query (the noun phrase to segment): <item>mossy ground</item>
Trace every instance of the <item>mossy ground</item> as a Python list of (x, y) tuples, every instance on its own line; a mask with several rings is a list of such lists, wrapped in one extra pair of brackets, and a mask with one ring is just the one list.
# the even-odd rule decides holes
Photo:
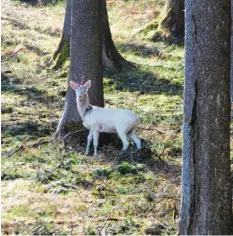
[[(83, 155), (84, 146), (64, 147), (61, 142), (53, 143), (49, 139), (54, 133), (63, 110), (67, 81), (67, 69), (55, 71), (46, 65), (58, 45), (64, 14), (63, 5), (44, 7), (23, 6), (17, 1), (2, 0), (2, 7), (2, 163), (2, 234), (58, 235), (105, 234), (143, 234), (147, 228), (159, 222), (164, 225), (163, 234), (175, 234), (177, 224), (177, 212), (179, 208), (181, 191), (180, 184), (182, 135), (181, 131), (182, 117), (183, 72), (184, 66), (183, 47), (161, 42), (151, 42), (137, 36), (131, 37), (136, 30), (158, 16), (163, 1), (111, 1), (109, 8), (109, 15), (113, 37), (118, 49), (125, 58), (139, 64), (140, 67), (117, 73), (107, 71), (104, 76), (105, 106), (131, 109), (140, 116), (141, 124), (138, 135), (146, 140), (146, 155), (139, 157), (133, 153), (135, 149), (131, 146), (129, 155), (124, 157), (119, 155), (121, 149), (111, 145), (101, 147), (98, 160)], [(19, 44), (24, 48), (16, 55), (4, 62), (13, 52)]]

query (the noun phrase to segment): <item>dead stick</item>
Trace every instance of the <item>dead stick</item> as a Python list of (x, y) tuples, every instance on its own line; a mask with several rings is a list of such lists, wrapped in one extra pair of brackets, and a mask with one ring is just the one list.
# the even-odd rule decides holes
[(127, 219), (125, 218), (120, 218), (109, 217), (106, 219), (107, 218), (104, 219), (100, 219), (96, 221), (122, 221)]
[(14, 155), (14, 154), (22, 149), (24, 149), (24, 147), (22, 144), (20, 147), (15, 150), (11, 153), (8, 153), (7, 157), (9, 158), (10, 157)]
[(31, 139), (26, 139), (22, 144), (22, 145), (17, 148), (12, 152), (9, 152), (7, 156), (8, 158), (12, 156), (19, 151), (28, 148), (26, 149), (30, 148), (34, 148), (40, 145), (46, 144), (51, 142), (49, 141), (47, 141), (43, 140), (45, 141), (40, 141), (31, 145), (25, 146), (24, 144)]
[(87, 130), (85, 129), (81, 130), (72, 132), (70, 132), (63, 137), (57, 140), (57, 141), (64, 140), (70, 135), (74, 135), (73, 134), (85, 131)]
[(15, 56), (18, 52), (22, 50), (23, 48), (22, 47), (20, 48), (15, 52), (8, 57), (8, 58), (3, 61), (4, 62), (8, 61), (11, 57)]
[(155, 128), (147, 128), (139, 127), (139, 129), (146, 130), (152, 130), (165, 134), (169, 134), (169, 133)]

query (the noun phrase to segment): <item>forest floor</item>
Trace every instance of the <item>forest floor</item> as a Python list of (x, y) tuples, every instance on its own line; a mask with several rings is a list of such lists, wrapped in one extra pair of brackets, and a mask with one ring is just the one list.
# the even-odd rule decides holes
[(67, 83), (67, 62), (63, 69), (55, 71), (47, 64), (58, 44), (62, 29), (64, 13), (64, 5), (34, 7), (17, 1), (2, 0), (2, 102), (2, 137), (2, 234), (42, 235), (127, 234), (175, 234), (177, 225), (181, 193), (181, 179), (182, 119), (184, 55), (184, 49), (182, 45), (170, 44), (150, 41), (148, 35), (138, 33), (139, 29), (157, 17), (162, 7), (161, 1), (120, 1), (111, 1), (108, 8), (113, 38), (118, 49), (125, 58), (141, 66), (121, 72), (106, 72), (104, 78), (105, 106), (124, 108), (129, 108), (139, 115), (141, 123), (138, 135), (146, 140), (147, 155), (140, 158), (133, 154), (134, 147), (131, 147), (129, 155), (123, 158), (119, 154), (121, 148), (111, 145), (100, 148), (99, 160), (82, 155), (85, 147), (66, 147), (60, 142), (51, 142), (51, 137), (54, 133), (63, 110)]

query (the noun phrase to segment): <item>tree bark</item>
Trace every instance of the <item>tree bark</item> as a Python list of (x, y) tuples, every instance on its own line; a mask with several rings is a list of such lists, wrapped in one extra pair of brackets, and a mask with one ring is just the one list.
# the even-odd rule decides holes
[[(92, 86), (89, 92), (89, 96), (91, 104), (103, 107), (104, 103), (103, 94), (102, 63), (102, 41), (101, 18), (102, 14), (101, 7), (101, 1), (91, 0), (72, 0), (71, 7), (71, 43), (70, 52), (71, 58), (69, 80), (81, 82), (81, 80), (87, 81), (85, 80), (92, 79)], [(69, 132), (77, 130), (82, 124), (81, 119), (78, 113), (76, 101), (75, 92), (70, 87), (68, 82), (68, 86), (64, 111), (56, 132), (56, 138), (59, 139)]]
[(172, 36), (177, 37), (183, 37), (184, 35), (184, 0), (167, 0), (164, 10), (163, 14), (164, 16), (161, 23), (161, 27), (164, 28), (168, 29)]
[(179, 233), (183, 235), (191, 234), (194, 235), (219, 235), (232, 234), (232, 200), (231, 183), (230, 160), (230, 41), (231, 17), (230, 0), (186, 0), (186, 19), (185, 78), (184, 111), (183, 142), (184, 140), (183, 153), (182, 186), (182, 200), (179, 227)]
[[(104, 67), (108, 69), (115, 69), (119, 70), (125, 67), (125, 66), (134, 65), (130, 62), (129, 62), (121, 56), (121, 55), (118, 51), (112, 39), (112, 37), (109, 24), (106, 4), (106, 0), (101, 0), (102, 2), (102, 31), (103, 37), (102, 35), (103, 40), (102, 49), (102, 62)], [(54, 53), (53, 58), (53, 60), (56, 60), (54, 67), (54, 69), (57, 69), (62, 67), (62, 66), (69, 57), (70, 37), (70, 16), (71, 8), (70, 10), (71, 3), (70, 5), (71, 0), (67, 0), (65, 19), (64, 20), (63, 33), (60, 41), (58, 47)]]
[(54, 69), (56, 69), (61, 68), (64, 64), (66, 60), (70, 55), (70, 40), (71, 16), (71, 0), (67, 0), (65, 12), (65, 16), (64, 20), (62, 36), (60, 40), (59, 44), (53, 55), (53, 59), (55, 62)]
[(166, 3), (159, 17), (160, 18), (155, 19), (144, 26), (136, 33), (143, 33), (145, 38), (145, 35), (149, 40), (156, 41), (167, 41), (172, 43), (176, 42), (178, 43), (183, 42), (184, 34), (184, 0), (166, 0)]
[(231, 0), (231, 15), (232, 19), (231, 34), (231, 100), (233, 103), (233, 0)]
[(102, 9), (103, 13), (102, 17), (102, 21), (103, 31), (102, 29), (103, 35), (103, 39), (102, 58), (102, 62), (105, 68), (112, 69), (121, 69), (128, 65), (132, 65), (132, 64), (122, 57), (120, 53), (118, 51), (112, 39), (111, 31), (110, 29), (108, 17), (106, 4), (106, 0), (102, 0)]

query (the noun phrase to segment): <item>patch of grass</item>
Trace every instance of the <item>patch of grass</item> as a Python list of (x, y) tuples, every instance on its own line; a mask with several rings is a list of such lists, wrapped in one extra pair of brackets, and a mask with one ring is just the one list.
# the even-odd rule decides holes
[[(57, 235), (108, 234), (144, 234), (144, 226), (148, 223), (152, 223), (152, 217), (173, 227), (177, 225), (173, 220), (173, 206), (166, 203), (169, 199), (154, 198), (161, 193), (179, 198), (180, 192), (181, 140), (183, 73), (184, 65), (183, 46), (169, 45), (163, 42), (151, 42), (143, 39), (137, 35), (131, 37), (135, 31), (158, 16), (164, 1), (159, 0), (139, 1), (112, 1), (108, 7), (112, 33), (114, 41), (122, 55), (128, 60), (135, 62), (139, 66), (119, 72), (107, 71), (104, 76), (105, 107), (125, 108), (132, 110), (139, 116), (141, 124), (138, 130), (140, 137), (146, 139), (144, 152), (141, 157), (133, 154), (134, 146), (130, 146), (128, 157), (119, 157), (120, 148), (113, 145), (101, 147), (99, 161), (82, 155), (85, 147), (73, 145), (64, 147), (60, 142), (51, 144), (49, 141), (56, 128), (64, 107), (69, 63), (67, 59), (62, 70), (54, 70), (48, 65), (61, 36), (64, 13), (64, 6), (24, 6), (12, 1), (2, 0), (2, 53), (4, 61), (20, 44), (24, 49), (3, 63), (2, 78), (2, 166), (3, 231), (7, 234), (53, 234)], [(80, 137), (73, 135), (73, 140)], [(160, 134), (157, 130), (166, 131)], [(74, 128), (71, 123), (69, 128)], [(8, 155), (15, 151), (14, 155)], [(166, 232), (170, 232), (168, 226)]]

